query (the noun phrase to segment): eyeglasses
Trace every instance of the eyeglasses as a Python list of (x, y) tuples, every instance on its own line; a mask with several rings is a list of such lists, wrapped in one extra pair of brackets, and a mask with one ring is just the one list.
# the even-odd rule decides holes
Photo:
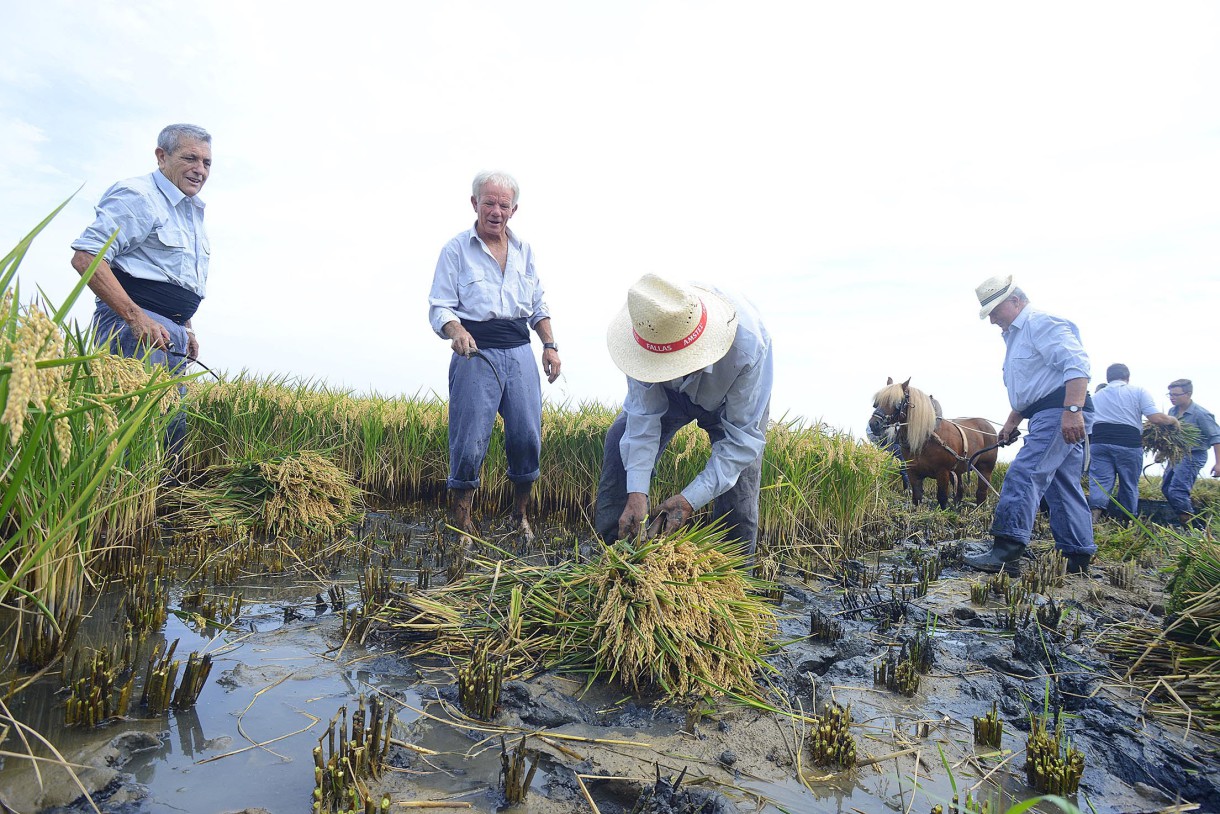
[(1173, 392), (1168, 392), (1166, 395), (1171, 398), (1182, 397), (1187, 395), (1186, 393), (1182, 392), (1175, 393)]

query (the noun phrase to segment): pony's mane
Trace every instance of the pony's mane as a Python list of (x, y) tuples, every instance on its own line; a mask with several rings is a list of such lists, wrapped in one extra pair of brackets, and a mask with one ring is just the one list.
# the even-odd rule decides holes
[[(929, 396), (919, 389), (908, 385), (909, 397), (907, 428), (907, 442), (913, 453), (918, 454), (934, 432), (940, 411)], [(904, 399), (903, 384), (891, 384), (876, 393), (873, 399), (877, 406), (888, 413), (893, 411)]]

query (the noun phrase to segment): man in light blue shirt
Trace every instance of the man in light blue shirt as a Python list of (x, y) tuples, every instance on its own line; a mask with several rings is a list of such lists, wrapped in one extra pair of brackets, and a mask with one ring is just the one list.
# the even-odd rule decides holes
[(526, 514), (533, 481), (540, 476), (541, 422), (541, 387), (530, 348), (529, 328), (535, 330), (543, 344), (542, 363), (550, 384), (560, 376), (561, 364), (551, 330), (551, 319), (529, 244), (519, 239), (507, 226), (518, 205), (519, 185), (506, 173), (483, 172), (473, 180), (471, 202), (477, 217), (474, 226), (449, 241), (440, 252), (429, 297), (429, 322), (437, 335), (450, 341), (449, 388), (449, 439), (450, 467), (447, 485), (454, 497), (455, 527), (461, 531), (464, 544), (478, 532), (472, 517), (473, 501), (497, 413), (503, 418), (508, 479), (514, 484), (513, 518), (527, 541), (534, 536)]
[(629, 290), (627, 304), (608, 329), (607, 340), (612, 360), (627, 376), (628, 391), (621, 412), (607, 433), (595, 518), (595, 529), (608, 543), (638, 533), (649, 513), (649, 490), (655, 464), (679, 429), (694, 420), (708, 433), (713, 451), (706, 466), (686, 487), (657, 506), (658, 532), (673, 533), (698, 509), (715, 500), (715, 516), (725, 519), (732, 536), (741, 542), (746, 553), (752, 555), (756, 544), (761, 471), (773, 378), (772, 342), (755, 308), (745, 300), (708, 287), (676, 284), (647, 274)]
[(1020, 558), (1029, 543), (1039, 502), (1045, 497), (1049, 510), (1051, 530), (1059, 550), (1067, 557), (1069, 573), (1086, 572), (1096, 547), (1093, 540), (1091, 516), (1082, 487), (1084, 444), (1094, 408), (1086, 390), (1091, 368), (1074, 323), (1029, 307), (1029, 298), (1008, 278), (991, 277), (975, 290), (981, 306), (980, 316), (1001, 327), (1006, 348), (1003, 376), (1012, 410), (998, 436), (1002, 440), (1012, 440), (1017, 427), (1026, 418), (1029, 422), (1023, 445), (1007, 471), (992, 523), (994, 543), (989, 551), (964, 557), (968, 566), (987, 572), (1005, 571), (1015, 576), (1020, 573)]
[(1179, 514), (1179, 519), (1184, 525), (1190, 523), (1194, 514), (1191, 492), (1198, 476), (1206, 464), (1208, 447), (1213, 449), (1216, 461), (1211, 470), (1212, 477), (1220, 477), (1220, 429), (1213, 414), (1201, 405), (1193, 402), (1193, 383), (1188, 379), (1176, 379), (1168, 385), (1168, 395), (1172, 403), (1169, 414), (1181, 423), (1194, 425), (1199, 430), (1199, 440), (1186, 457), (1177, 464), (1167, 465), (1162, 477), (1162, 493), (1171, 505)]
[(1142, 429), (1144, 417), (1152, 424), (1176, 426), (1177, 420), (1157, 410), (1152, 395), (1146, 389), (1129, 385), (1130, 371), (1126, 364), (1116, 363), (1106, 368), (1107, 384), (1094, 395), (1095, 415), (1090, 437), (1090, 486), (1088, 500), (1095, 523), (1114, 504), (1113, 514), (1120, 519), (1136, 516), (1138, 508), (1138, 482), (1143, 464)]
[[(151, 351), (148, 361), (180, 371), (186, 358), (197, 359), (199, 344), (190, 322), (206, 293), (211, 248), (204, 225), (204, 203), (197, 196), (211, 173), (211, 134), (194, 124), (176, 124), (165, 127), (158, 136), (155, 152), (157, 171), (116, 183), (105, 192), (97, 205), (95, 221), (70, 245), (75, 251), (70, 264), (83, 275), (114, 233), (114, 239), (101, 258), (88, 284), (98, 298), (92, 322), (97, 340), (109, 342), (113, 352), (132, 357)], [(177, 454), (185, 435), (185, 416), (179, 412), (169, 427), (170, 452)]]

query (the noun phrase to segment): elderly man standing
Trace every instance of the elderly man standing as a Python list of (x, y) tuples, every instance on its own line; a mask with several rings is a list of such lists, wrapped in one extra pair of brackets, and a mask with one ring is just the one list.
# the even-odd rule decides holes
[[(151, 350), (148, 361), (178, 370), (187, 358), (198, 358), (199, 344), (190, 322), (206, 293), (211, 248), (204, 225), (204, 202), (197, 197), (209, 176), (212, 163), (211, 134), (192, 124), (172, 124), (160, 131), (155, 152), (158, 169), (152, 173), (116, 183), (105, 192), (97, 206), (95, 220), (71, 245), (75, 251), (70, 264), (83, 275), (117, 229), (117, 234), (99, 262), (88, 284), (98, 298), (92, 322), (97, 337), (110, 343), (113, 352), (135, 357)], [(172, 419), (168, 432), (170, 453), (177, 455), (185, 436), (186, 417), (180, 412)]]
[(981, 306), (980, 316), (1001, 328), (1006, 348), (1003, 376), (1012, 410), (998, 437), (1010, 441), (1023, 418), (1029, 421), (1024, 444), (1007, 471), (992, 524), (993, 546), (985, 553), (965, 556), (966, 565), (987, 572), (1005, 571), (1016, 576), (1020, 571), (1020, 558), (1029, 543), (1038, 505), (1044, 497), (1049, 508), (1051, 530), (1059, 550), (1067, 557), (1069, 573), (1086, 572), (1096, 550), (1089, 508), (1081, 485), (1087, 424), (1091, 424), (1093, 407), (1087, 392), (1089, 361), (1075, 323), (1029, 307), (1029, 299), (1010, 277), (991, 277), (975, 289)]
[(1177, 426), (1177, 420), (1157, 410), (1151, 393), (1143, 388), (1129, 385), (1130, 371), (1126, 364), (1116, 363), (1106, 369), (1106, 385), (1099, 385), (1095, 398), (1095, 416), (1090, 438), (1090, 487), (1088, 499), (1094, 521), (1100, 520), (1113, 500), (1127, 516), (1135, 516), (1138, 508), (1138, 482), (1143, 463), (1142, 432), (1143, 417), (1153, 424)]
[(1187, 525), (1193, 517), (1194, 509), (1190, 495), (1197, 477), (1207, 462), (1207, 447), (1212, 446), (1216, 461), (1211, 470), (1212, 477), (1220, 477), (1220, 429), (1213, 414), (1193, 401), (1193, 385), (1190, 379), (1176, 379), (1168, 385), (1168, 395), (1172, 403), (1169, 414), (1181, 423), (1194, 425), (1199, 431), (1199, 439), (1186, 458), (1175, 465), (1167, 465), (1162, 477), (1162, 493), (1175, 511), (1179, 512), (1179, 520)]
[(519, 185), (509, 174), (484, 171), (473, 180), (471, 203), (477, 217), (474, 226), (451, 239), (440, 252), (429, 297), (429, 321), (436, 334), (449, 341), (452, 352), (449, 367), (449, 439), (450, 467), (447, 485), (454, 496), (455, 526), (467, 537), (478, 533), (472, 518), (473, 499), (497, 413), (503, 417), (508, 479), (514, 484), (514, 521), (528, 540), (534, 536), (526, 515), (532, 484), (540, 475), (541, 423), (541, 387), (530, 349), (530, 327), (543, 343), (542, 368), (551, 384), (560, 376), (561, 364), (531, 247), (507, 228), (518, 207)]
[(638, 533), (649, 512), (649, 491), (654, 465), (679, 429), (693, 421), (708, 433), (713, 451), (705, 468), (680, 492), (658, 505), (656, 529), (669, 534), (681, 527), (696, 510), (715, 499), (715, 516), (725, 518), (731, 534), (751, 556), (756, 544), (762, 459), (768, 425), (773, 363), (771, 339), (753, 305), (712, 288), (678, 284), (647, 274), (629, 289), (626, 306), (609, 327), (607, 339), (612, 361), (626, 374), (628, 388), (623, 408), (607, 434), (595, 516), (595, 529), (608, 543)]

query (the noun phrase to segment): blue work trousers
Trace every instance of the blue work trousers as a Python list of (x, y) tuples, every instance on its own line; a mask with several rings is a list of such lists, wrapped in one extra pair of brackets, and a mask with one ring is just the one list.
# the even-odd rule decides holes
[(1162, 476), (1161, 491), (1168, 503), (1179, 513), (1193, 514), (1195, 510), (1191, 500), (1191, 492), (1200, 472), (1207, 463), (1207, 448), (1192, 450), (1189, 456), (1176, 465), (1167, 465)]
[[(1007, 471), (992, 523), (992, 535), (1008, 537), (1028, 546), (1040, 501), (1045, 497), (1049, 510), (1051, 530), (1058, 549), (1065, 555), (1093, 554), (1096, 550), (1093, 538), (1092, 517), (1082, 488), (1083, 464), (1083, 443), (1069, 444), (1064, 441), (1061, 430), (1062, 410), (1053, 409), (1039, 412), (1030, 417), (1023, 445)], [(1086, 414), (1086, 433), (1091, 427), (1093, 414)]]
[[(149, 349), (147, 345), (141, 346), (128, 324), (108, 304), (98, 301), (92, 321), (95, 339), (98, 343), (107, 345), (112, 353), (131, 358), (142, 358)], [(143, 308), (146, 315), (166, 328), (169, 334), (172, 347), (170, 353), (160, 349), (153, 349), (146, 358), (149, 363), (166, 367), (179, 376), (184, 373), (188, 364), (185, 358), (188, 342), (186, 328), (161, 315)], [(180, 455), (185, 442), (187, 423), (185, 412), (177, 410), (167, 424), (165, 441), (168, 454), (175, 457)], [(179, 386), (180, 395), (186, 394), (185, 386)]]
[[(1108, 444), (1092, 444), (1090, 450), (1090, 486), (1088, 500), (1091, 509), (1109, 510), (1112, 500), (1133, 516), (1137, 514), (1138, 504), (1138, 482), (1143, 466), (1143, 447), (1131, 447)], [(1121, 513), (1116, 509), (1116, 515)]]
[(469, 490), (479, 487), (481, 469), (486, 455), (497, 413), (503, 418), (508, 480), (514, 483), (531, 483), (540, 476), (539, 461), (541, 445), (541, 389), (538, 371), (529, 343), (514, 348), (502, 349), (480, 349), (481, 356), (464, 357), (453, 353), (449, 369), (449, 418), (448, 422), (450, 465), (447, 486), (451, 489)]
[[(620, 413), (607, 433), (595, 515), (595, 530), (609, 544), (617, 539), (618, 523), (627, 502), (626, 473), (621, 454), (620, 443), (626, 427), (626, 413)], [(729, 531), (728, 537), (742, 542), (746, 555), (753, 557), (757, 538), (762, 459), (762, 454), (741, 473), (733, 487), (714, 499), (715, 517), (724, 519)], [(685, 394), (666, 389), (669, 402), (667, 412), (662, 418), (657, 460), (665, 451), (677, 431), (693, 421), (707, 433), (713, 445), (725, 437), (720, 416), (693, 403)], [(769, 415), (764, 415), (762, 426), (768, 425)]]

